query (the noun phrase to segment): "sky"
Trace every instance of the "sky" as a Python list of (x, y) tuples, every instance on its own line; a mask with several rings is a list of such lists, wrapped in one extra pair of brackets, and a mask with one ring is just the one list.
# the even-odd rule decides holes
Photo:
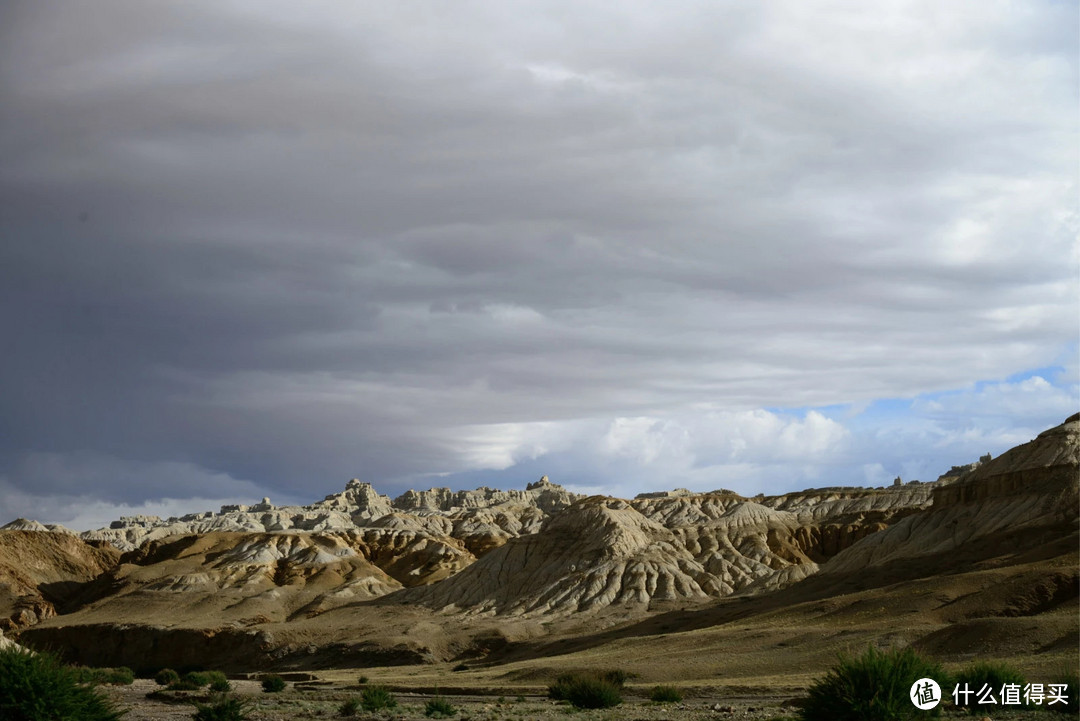
[(1076, 1), (834, 2), (296, 2), (221, 0), (176, 2), (11, 0), (0, 6), (0, 524), (21, 515), (84, 530), (136, 512), (175, 515), (240, 502), (309, 503), (360, 477), (391, 497), (409, 488), (521, 488), (543, 474), (575, 491), (623, 496), (676, 487), (756, 493), (934, 478), (952, 467), (1024, 442), (1078, 410), (1080, 397), (1079, 10)]

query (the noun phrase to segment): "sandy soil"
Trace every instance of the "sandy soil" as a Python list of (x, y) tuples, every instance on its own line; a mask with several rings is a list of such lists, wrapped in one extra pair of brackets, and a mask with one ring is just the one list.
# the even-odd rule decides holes
[[(655, 704), (636, 694), (644, 694), (648, 689), (630, 687), (624, 704), (611, 710), (578, 711), (564, 703), (552, 701), (542, 696), (511, 696), (440, 694), (458, 710), (454, 718), (460, 721), (527, 721), (531, 719), (559, 719), (569, 717), (579, 721), (646, 721), (681, 720), (796, 721), (796, 711), (787, 695), (713, 694), (688, 698), (680, 704)], [(264, 694), (256, 681), (234, 680), (232, 695), (252, 701), (251, 721), (289, 721), (340, 718), (338, 709), (345, 700), (360, 697), (359, 687), (334, 684), (318, 685), (290, 683), (284, 693)], [(172, 704), (145, 698), (147, 694), (160, 688), (153, 681), (140, 679), (130, 686), (106, 687), (106, 692), (127, 710), (126, 721), (187, 721), (192, 718), (196, 695)], [(434, 695), (397, 692), (397, 708), (368, 713), (361, 712), (352, 719), (379, 719), (383, 721), (419, 721), (425, 718), (424, 705)], [(1068, 717), (1044, 709), (1032, 711), (1015, 710), (1001, 711), (987, 717), (993, 721), (1051, 721)], [(944, 709), (943, 718), (983, 719), (952, 709)]]

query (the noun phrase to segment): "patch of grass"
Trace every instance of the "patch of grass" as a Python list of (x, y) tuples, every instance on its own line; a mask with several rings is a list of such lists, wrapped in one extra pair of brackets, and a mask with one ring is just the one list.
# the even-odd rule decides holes
[(367, 684), (369, 682), (369, 678), (366, 676), (361, 675), (358, 679), (358, 684), (362, 686)]
[(338, 715), (345, 717), (355, 716), (361, 707), (360, 701), (355, 698), (350, 698), (341, 704), (338, 709)]
[(683, 697), (680, 691), (676, 687), (661, 685), (653, 688), (650, 694), (650, 700), (657, 703), (677, 703), (682, 701)]
[(163, 668), (156, 673), (154, 677), (155, 682), (159, 685), (166, 686), (180, 681), (180, 676), (176, 671), (170, 668)]
[(247, 713), (250, 708), (250, 702), (235, 698), (222, 698), (208, 705), (196, 704), (196, 711), (192, 717), (194, 721), (247, 721)]
[(80, 683), (99, 685), (103, 684), (118, 685), (131, 685), (134, 681), (134, 672), (128, 667), (108, 668), (74, 667), (73, 672)]
[(425, 706), (425, 716), (436, 718), (447, 718), (453, 716), (457, 713), (457, 709), (444, 699), (440, 697), (437, 697), (428, 701)]
[(64, 666), (52, 655), (45, 653), (30, 654), (16, 649), (0, 650), (0, 717), (17, 721), (52, 721), (56, 719), (77, 719), (81, 721), (119, 721), (123, 713), (96, 688), (81, 684), (72, 669)]
[(397, 706), (397, 700), (389, 690), (381, 686), (369, 686), (362, 691), (361, 700), (361, 706), (366, 711), (374, 711), (386, 708), (393, 708)]
[(232, 687), (229, 681), (223, 676), (220, 678), (216, 678), (211, 681), (209, 685), (209, 690), (216, 693), (227, 693), (231, 691)]
[[(1019, 670), (1009, 664), (1000, 662), (985, 661), (975, 663), (963, 669), (952, 678), (953, 683), (973, 691), (967, 702), (962, 707), (972, 714), (1000, 708), (1001, 704), (1000, 692), (1004, 684), (1017, 684), (1022, 689), (1027, 681)], [(988, 684), (991, 694), (997, 703), (979, 703), (978, 699), (982, 691)]]
[(574, 672), (560, 675), (548, 688), (549, 697), (558, 700), (566, 700), (576, 708), (583, 709), (609, 708), (622, 703), (621, 686), (629, 675), (621, 672), (603, 671), (599, 672)]
[(179, 680), (169, 684), (165, 689), (169, 691), (196, 691), (203, 687), (196, 682), (183, 679)]
[(283, 691), (286, 687), (286, 682), (279, 676), (275, 674), (270, 674), (262, 677), (261, 684), (263, 691), (267, 693), (274, 693)]
[(945, 675), (939, 663), (921, 657), (910, 648), (897, 651), (881, 651), (869, 646), (862, 655), (857, 657), (841, 656), (838, 662), (825, 676), (810, 687), (807, 700), (800, 713), (801, 721), (893, 721), (939, 715), (940, 707), (928, 712), (917, 709), (912, 703), (908, 695), (913, 682), (924, 677), (943, 679)]

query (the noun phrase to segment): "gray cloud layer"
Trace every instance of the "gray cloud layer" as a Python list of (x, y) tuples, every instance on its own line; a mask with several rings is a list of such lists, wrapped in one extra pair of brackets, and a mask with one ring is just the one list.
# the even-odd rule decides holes
[[(220, 494), (241, 493), (245, 481), (305, 498), (352, 475), (386, 481), (504, 466), (507, 453), (542, 455), (541, 436), (625, 417), (706, 418), (701, 414), (854, 403), (954, 388), (1054, 363), (1077, 342), (1077, 7), (1069, 3), (702, 4), (484, 3), (14, 3), (0, 9), (0, 318), (9, 349), (0, 360), (0, 484), (24, 494), (75, 492), (41, 475), (42, 459), (85, 471), (86, 494), (115, 504), (206, 494), (205, 480), (229, 476)], [(99, 471), (127, 463), (111, 483)], [(195, 468), (185, 491), (177, 468)], [(130, 482), (132, 468), (145, 468), (145, 482)]]

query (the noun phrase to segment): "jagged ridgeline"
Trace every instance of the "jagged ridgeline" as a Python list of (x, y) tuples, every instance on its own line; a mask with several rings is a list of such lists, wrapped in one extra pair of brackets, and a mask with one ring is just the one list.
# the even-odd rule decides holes
[(127, 517), (108, 528), (79, 534), (19, 518), (0, 531), (0, 625), (26, 643), (66, 648), (81, 662), (131, 663), (131, 656), (182, 665), (179, 647), (239, 666), (267, 666), (295, 656), (300, 638), (312, 649), (344, 644), (369, 661), (404, 662), (450, 658), (461, 651), (456, 628), (483, 635), (483, 623), (516, 620), (527, 635), (546, 633), (535, 620), (598, 619), (592, 623), (623, 623), (664, 609), (701, 607), (733, 595), (760, 596), (781, 592), (823, 595), (829, 589), (893, 582), (1001, 555), (1067, 553), (1077, 528), (1078, 422), (1075, 417), (999, 457), (952, 469), (933, 483), (908, 482), (882, 488), (826, 488), (774, 496), (743, 497), (727, 490), (696, 494), (683, 490), (643, 494), (632, 500), (579, 496), (544, 478), (522, 490), (410, 491), (392, 500), (356, 479), (344, 491), (307, 506), (275, 506), (268, 501), (175, 518)]

